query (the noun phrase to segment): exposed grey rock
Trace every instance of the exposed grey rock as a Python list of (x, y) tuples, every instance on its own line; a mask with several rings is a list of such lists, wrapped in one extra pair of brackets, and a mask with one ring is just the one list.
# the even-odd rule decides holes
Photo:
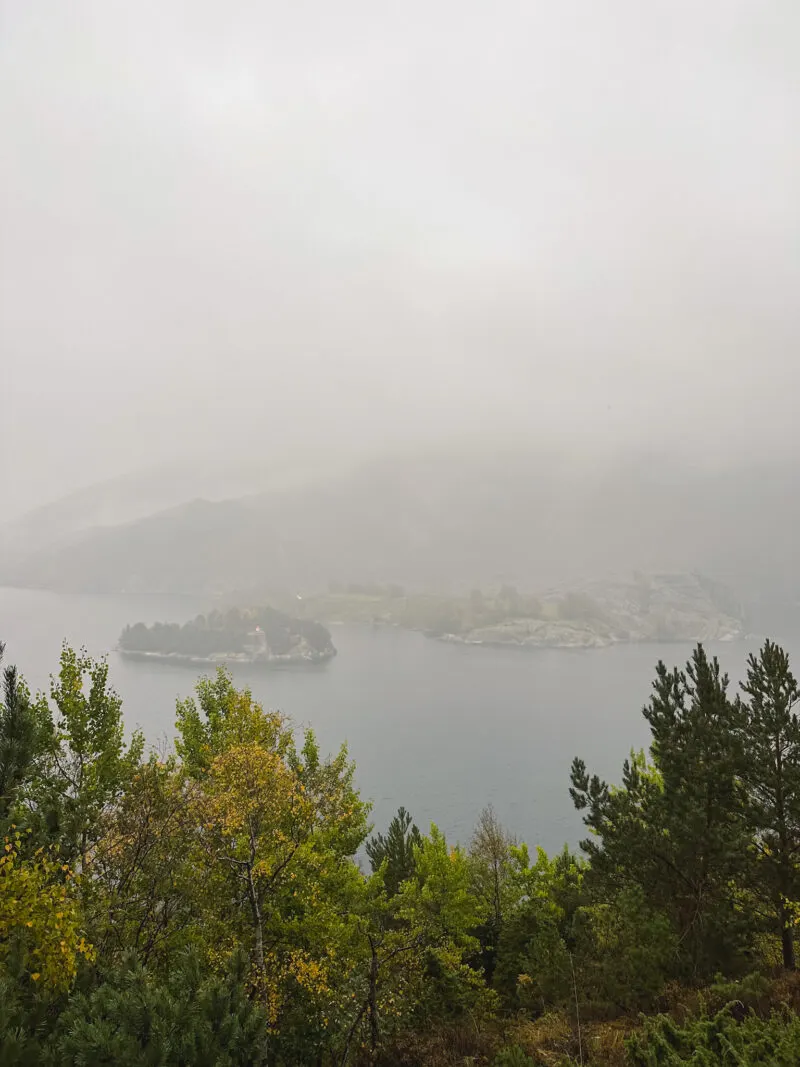
[[(743, 611), (727, 589), (701, 576), (692, 573), (647, 576), (639, 575), (630, 580), (591, 581), (581, 586), (549, 591), (542, 599), (543, 613), (557, 617), (547, 618), (516, 617), (458, 634), (441, 634), (442, 639), (464, 643), (521, 647), (598, 648), (625, 642), (684, 641), (725, 641), (740, 638), (744, 631)], [(576, 614), (575, 618), (563, 617), (568, 610)]]

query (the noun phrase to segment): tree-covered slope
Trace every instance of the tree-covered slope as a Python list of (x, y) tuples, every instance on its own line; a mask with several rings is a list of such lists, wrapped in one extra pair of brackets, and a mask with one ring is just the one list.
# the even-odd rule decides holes
[(570, 793), (590, 833), (577, 856), (567, 847), (553, 856), (515, 840), (488, 805), (467, 842), (450, 842), (435, 824), (421, 830), (405, 808), (375, 834), (345, 748), (325, 757), (311, 730), (299, 731), (283, 713), (264, 709), (221, 668), (175, 706), (175, 748), (147, 753), (141, 734), (127, 735), (107, 664), (65, 646), (48, 695), (32, 696), (14, 667), (4, 669), (0, 712), (0, 1063), (68, 1067), (89, 1064), (308, 1067), (528, 1067), (535, 1065), (618, 1067), (793, 1067), (800, 1053), (800, 992), (794, 951), (800, 903), (800, 693), (784, 650), (768, 641), (747, 660), (745, 681), (735, 692), (718, 662), (699, 645), (683, 668), (659, 664), (644, 715), (652, 733), (649, 751), (629, 755), (616, 785), (600, 780), (579, 757), (572, 764)]

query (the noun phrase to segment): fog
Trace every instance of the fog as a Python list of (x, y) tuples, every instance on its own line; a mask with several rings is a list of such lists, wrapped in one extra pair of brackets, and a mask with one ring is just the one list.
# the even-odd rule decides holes
[(0, 474), (5, 517), (98, 479), (172, 462), (328, 462), (461, 441), (491, 446), (526, 441), (593, 457), (655, 449), (716, 466), (792, 450), (800, 367), (796, 302), (800, 284), (800, 104), (796, 66), (800, 11), (796, 2), (641, 0), (530, 2), (341, 3), (80, 2), (0, 0), (0, 352)]

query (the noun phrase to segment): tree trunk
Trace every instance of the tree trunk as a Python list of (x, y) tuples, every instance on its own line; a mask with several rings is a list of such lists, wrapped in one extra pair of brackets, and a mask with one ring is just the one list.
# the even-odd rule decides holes
[(791, 872), (789, 841), (784, 799), (784, 784), (783, 759), (780, 735), (775, 740), (776, 778), (776, 811), (779, 833), (779, 873), (781, 898), (780, 913), (782, 955), (784, 969), (795, 970), (795, 956), (792, 923), (792, 918), (789, 913), (786, 904), (790, 894), (792, 877)]
[(265, 964), (263, 938), (263, 924), (260, 906), (251, 868), (249, 865), (247, 869), (248, 888), (254, 927), (256, 960), (260, 970), (263, 972)]
[(796, 965), (792, 923), (791, 917), (788, 913), (785, 905), (781, 905), (781, 936), (783, 963), (784, 968), (788, 970), (794, 970)]
[(371, 957), (368, 996), (371, 1042), (371, 1050), (374, 1056), (379, 1043), (379, 1024), (377, 1008), (377, 987), (379, 963), (375, 944), (370, 936)]
[(263, 974), (265, 964), (263, 938), (263, 922), (259, 898), (253, 875), (253, 871), (257, 852), (255, 835), (251, 826), (249, 830), (250, 846), (250, 858), (246, 868), (248, 892), (251, 906), (255, 935), (255, 950), (256, 958), (259, 968)]

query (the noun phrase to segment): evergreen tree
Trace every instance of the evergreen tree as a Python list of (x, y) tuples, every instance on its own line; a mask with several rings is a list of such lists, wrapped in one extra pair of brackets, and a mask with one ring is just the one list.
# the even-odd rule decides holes
[(132, 958), (108, 975), (108, 979), (89, 993), (74, 996), (61, 1017), (54, 1042), (58, 1067), (79, 1067), (88, 1063), (98, 1067), (140, 1067), (147, 1064), (169, 1067), (251, 1067), (265, 1062), (268, 1021), (266, 1011), (247, 993), (247, 963), (243, 954), (236, 955), (220, 976), (208, 972), (196, 952), (186, 950), (175, 959), (166, 978), (158, 978)]
[[(9, 665), (4, 668), (2, 685), (3, 697), (0, 707), (0, 820), (7, 817), (19, 791), (29, 780), (34, 770), (35, 763), (49, 741), (48, 720), (42, 717), (32, 703), (27, 689), (19, 677), (15, 666)], [(0, 641), (0, 664), (6, 647)]]
[(600, 840), (583, 843), (592, 863), (592, 877), (603, 884), (608, 899), (622, 884), (639, 885), (650, 902), (670, 913), (680, 942), (683, 973), (703, 976), (744, 963), (751, 926), (737, 904), (736, 883), (741, 883), (748, 840), (744, 812), (744, 799), (737, 772), (740, 764), (741, 714), (739, 703), (728, 698), (728, 678), (699, 644), (684, 671), (669, 670), (659, 662), (650, 703), (642, 710), (652, 730), (651, 766), (642, 755), (632, 757), (624, 766), (622, 787), (614, 790), (595, 776), (590, 777), (582, 760), (573, 761), (571, 794), (576, 807), (587, 812), (583, 820)]
[(738, 782), (740, 713), (737, 704), (728, 698), (729, 678), (721, 673), (717, 658), (709, 659), (701, 644), (697, 646), (684, 673), (666, 671), (660, 663), (652, 699), (644, 712), (653, 733), (651, 751), (663, 783), (658, 821), (672, 843), (679, 934), (691, 952), (694, 969), (705, 974), (723, 965), (732, 966), (742, 944), (744, 917), (736, 910), (730, 889), (732, 881), (741, 880), (742, 861), (747, 845), (741, 790)]
[(747, 820), (753, 839), (755, 860), (753, 872), (756, 889), (772, 911), (781, 941), (783, 965), (792, 970), (795, 966), (793, 903), (800, 897), (800, 873), (797, 868), (800, 857), (800, 720), (797, 713), (800, 691), (790, 669), (788, 655), (778, 646), (767, 639), (758, 656), (749, 655), (746, 680), (741, 686), (746, 698), (743, 707), (741, 775), (746, 789)]
[(402, 883), (414, 875), (415, 865), (415, 850), (421, 845), (422, 837), (409, 812), (402, 805), (389, 824), (386, 835), (379, 833), (368, 840), (365, 847), (373, 872), (386, 862), (385, 886), (390, 895), (397, 894)]

